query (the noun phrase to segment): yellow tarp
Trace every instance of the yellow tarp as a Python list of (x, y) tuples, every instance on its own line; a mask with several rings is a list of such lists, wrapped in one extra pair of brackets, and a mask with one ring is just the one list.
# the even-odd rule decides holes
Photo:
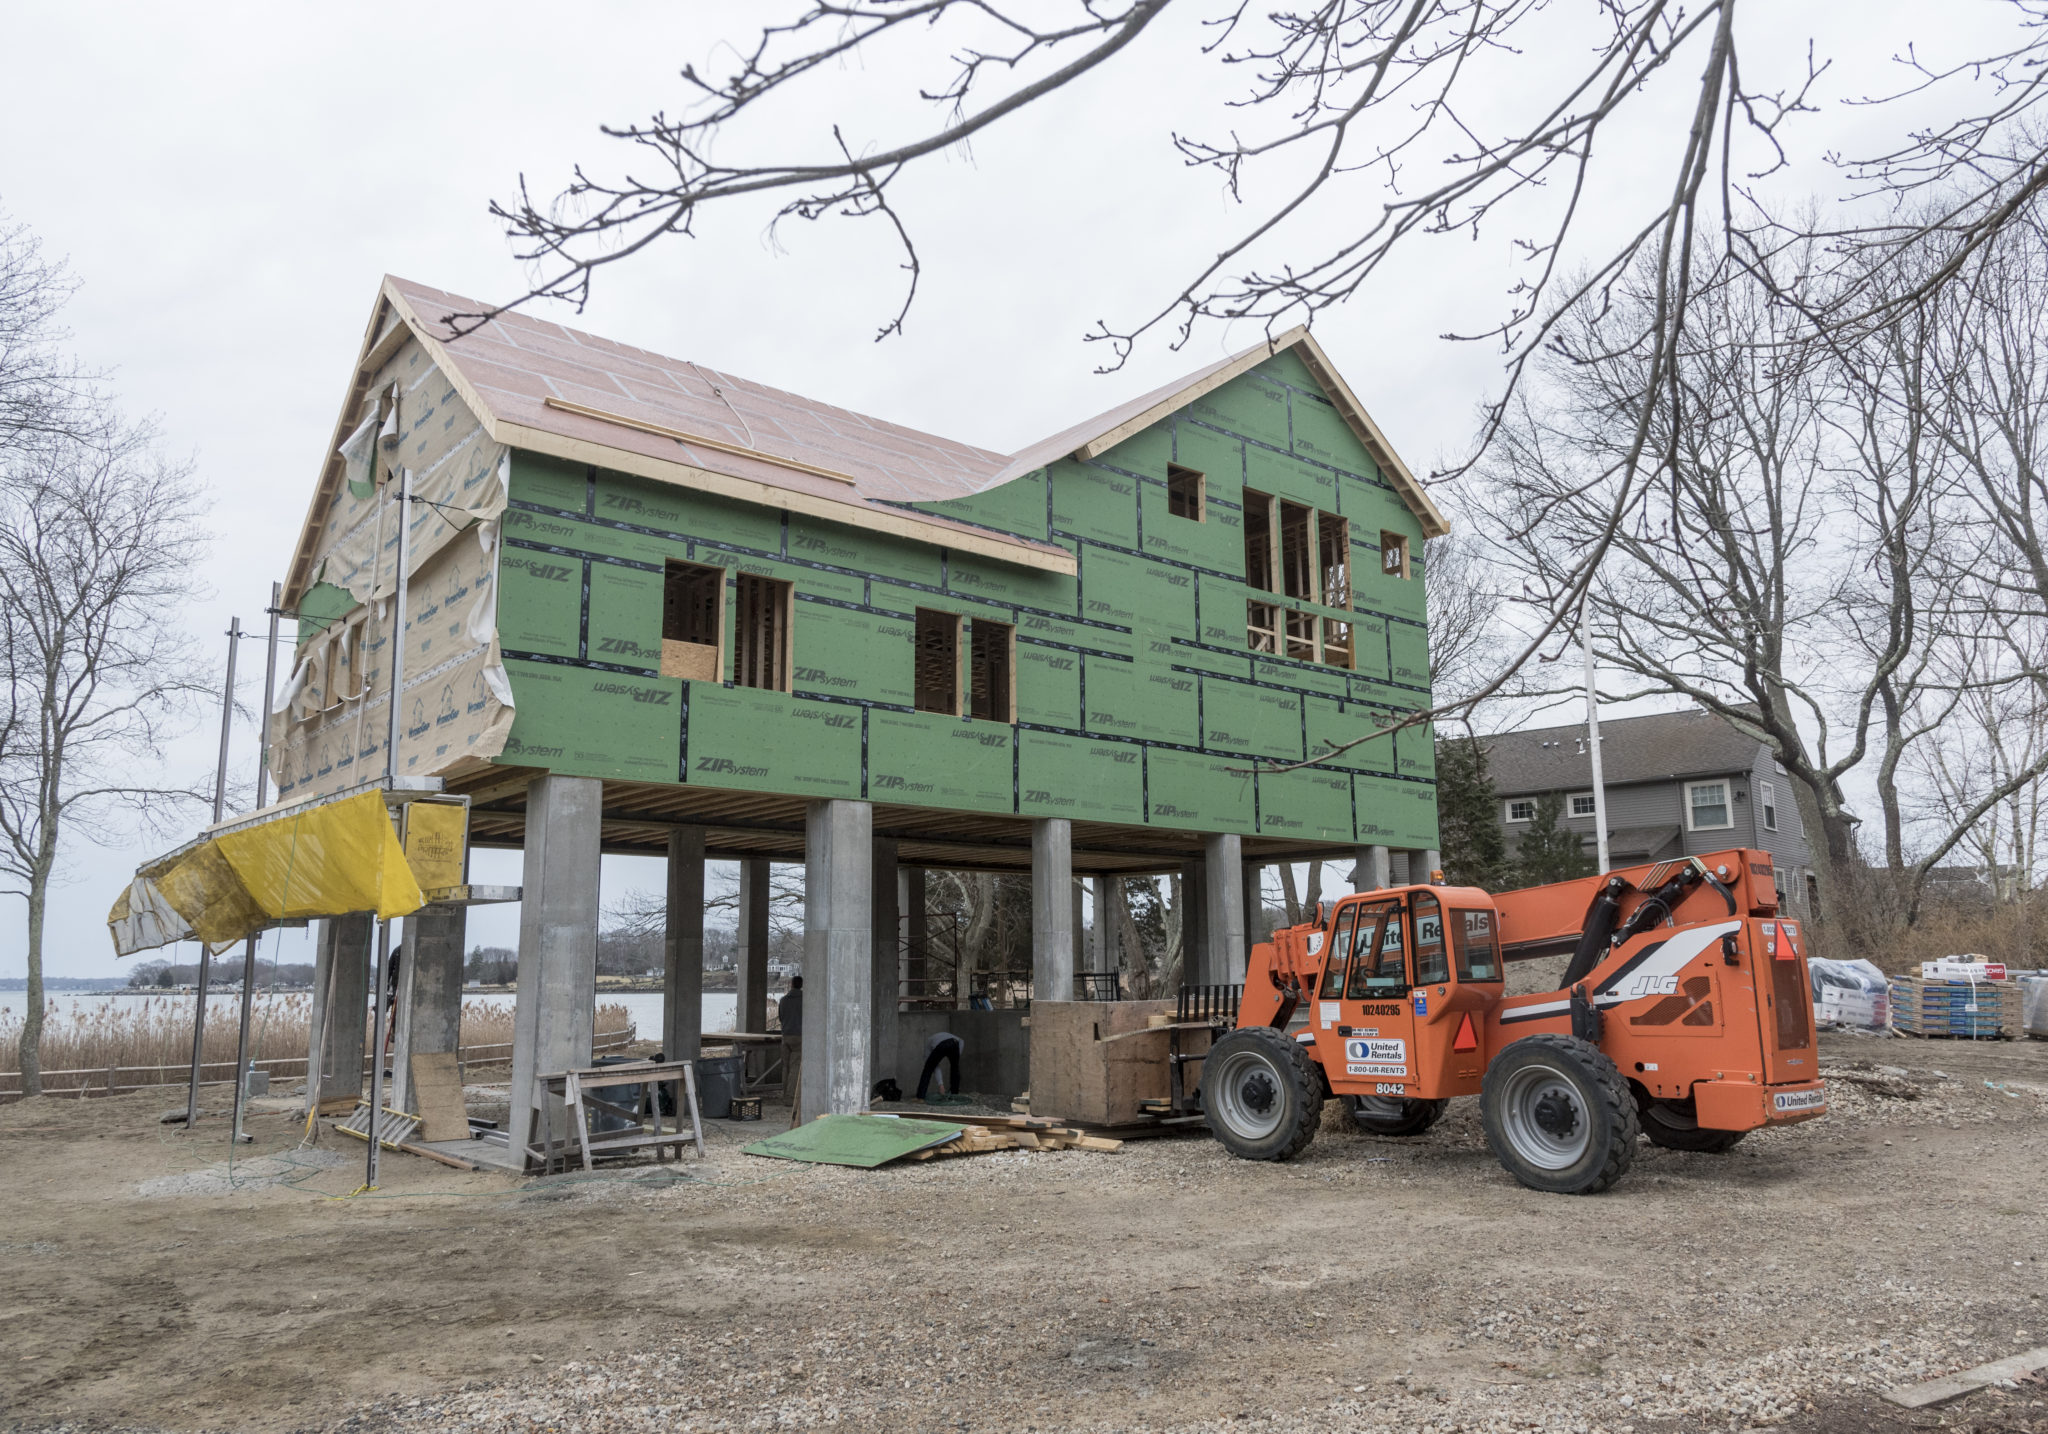
[(141, 872), (109, 913), (109, 924), (118, 954), (126, 955), (181, 939), (197, 939), (217, 946), (249, 935), (276, 921), (370, 911), (383, 918), (412, 914), (424, 904), (424, 896), (405, 857), (382, 794), (374, 790), (212, 836)]

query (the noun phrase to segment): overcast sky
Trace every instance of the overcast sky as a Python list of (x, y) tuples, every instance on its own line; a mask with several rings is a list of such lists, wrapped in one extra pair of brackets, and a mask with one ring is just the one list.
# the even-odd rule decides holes
[[(484, 300), (520, 292), (526, 277), (485, 206), (514, 192), (522, 172), (549, 194), (578, 159), (603, 171), (619, 163), (595, 129), (684, 103), (675, 72), (684, 61), (712, 62), (768, 5), (611, 3), (578, 7), (500, 1), (419, 5), (61, 4), (10, 9), (8, 78), (0, 97), (0, 210), (33, 228), (83, 285), (65, 316), (75, 349), (133, 412), (158, 415), (169, 451), (191, 456), (214, 499), (210, 598), (189, 613), (165, 615), (213, 638), (233, 613), (253, 628), (295, 542), (381, 274), (391, 272)], [(1190, 63), (1191, 14), (1146, 36), (1116, 67), (916, 176), (897, 197), (921, 247), (926, 277), (906, 335), (877, 346), (872, 334), (894, 311), (902, 278), (882, 231), (843, 223), (793, 224), (771, 245), (760, 212), (710, 216), (702, 239), (675, 242), (603, 276), (589, 311), (536, 310), (576, 327), (958, 439), (1009, 451), (1257, 339), (1256, 330), (1207, 327), (1179, 354), (1151, 342), (1121, 374), (1094, 375), (1102, 353), (1079, 339), (1094, 320), (1129, 321), (1150, 311), (1227, 238), (1231, 210), (1212, 175), (1183, 168), (1168, 145), (1174, 128), (1216, 135), (1241, 74)], [(1439, 336), (1486, 325), (1514, 271), (1502, 235), (1428, 241), (1361, 299), (1318, 320), (1317, 334), (1412, 469), (1422, 472), (1462, 451), (1477, 403), (1499, 382), (1497, 351)], [(1785, 25), (1834, 27), (1852, 68), (1817, 91), (1823, 108), (1795, 133), (1794, 158), (1817, 187), (1816, 155), (1878, 132), (1870, 111), (1843, 106), (1907, 40), (1937, 45), (2001, 16), (1990, 4), (1945, 9), (1942, 36), (1912, 35), (1923, 5), (1781, 6)], [(817, 138), (837, 119), (856, 141), (897, 139), (921, 116), (899, 96), (944, 76), (902, 53), (829, 78), (810, 107), (783, 106), (743, 139)], [(52, 907), (47, 970), (58, 975), (118, 975), (103, 917), (136, 861), (171, 843), (152, 838), (115, 852), (71, 844)], [(1674, 111), (1651, 109), (1614, 142), (1607, 190), (1590, 198), (1596, 226), (1632, 184), (1668, 185)], [(1748, 66), (1803, 68), (1805, 29), (1791, 27)], [(24, 973), (19, 904), (0, 920), (0, 977)], [(651, 861), (607, 861), (607, 891), (655, 881)], [(512, 943), (516, 918), (502, 910), (472, 921), (471, 941)], [(176, 751), (181, 768), (211, 769), (212, 732), (197, 731)], [(514, 856), (480, 859), (477, 879), (518, 880)], [(247, 647), (243, 699), (254, 705), (261, 685), (260, 648)], [(232, 762), (253, 768), (254, 732), (240, 729)], [(1326, 234), (1351, 216), (1332, 211), (1313, 221)]]

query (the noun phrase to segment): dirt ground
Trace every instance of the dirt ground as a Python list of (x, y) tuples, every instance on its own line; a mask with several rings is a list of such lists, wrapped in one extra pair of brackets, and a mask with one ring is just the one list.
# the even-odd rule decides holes
[(2030, 1381), (1912, 1416), (1876, 1400), (1875, 1391), (2048, 1343), (2048, 1043), (1965, 1044), (1827, 1036), (1832, 1115), (1710, 1157), (1641, 1149), (1632, 1174), (1611, 1194), (1578, 1200), (1523, 1191), (1487, 1155), (1470, 1100), (1419, 1141), (1372, 1139), (1350, 1128), (1334, 1104), (1306, 1157), (1286, 1166), (1238, 1163), (1202, 1136), (1133, 1143), (1116, 1153), (1002, 1153), (866, 1173), (771, 1162), (738, 1151), (771, 1125), (714, 1126), (706, 1162), (526, 1182), (387, 1155), (383, 1189), (360, 1196), (362, 1146), (331, 1135), (309, 1156), (286, 1113), (256, 1116), (257, 1143), (229, 1169), (224, 1118), (189, 1136), (156, 1122), (174, 1097), (27, 1102), (0, 1110), (0, 1428), (94, 1430), (1551, 1430), (2048, 1431), (2048, 1386)]

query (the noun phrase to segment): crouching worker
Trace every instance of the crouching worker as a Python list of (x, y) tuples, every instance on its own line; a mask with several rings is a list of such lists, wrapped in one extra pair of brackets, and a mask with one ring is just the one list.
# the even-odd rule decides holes
[(949, 1067), (941, 1089), (944, 1094), (959, 1094), (961, 1082), (960, 1067), (963, 1043), (955, 1034), (941, 1031), (930, 1038), (915, 1098), (921, 1102), (927, 1100), (933, 1077), (942, 1061)]

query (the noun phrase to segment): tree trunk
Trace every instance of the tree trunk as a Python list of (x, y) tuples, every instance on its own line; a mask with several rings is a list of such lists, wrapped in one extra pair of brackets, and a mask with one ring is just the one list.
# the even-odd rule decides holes
[(1302, 912), (1292, 863), (1282, 863), (1280, 867), (1283, 898), (1289, 926), (1293, 927), (1302, 924)]
[(32, 871), (27, 896), (28, 916), (27, 969), (24, 1022), (19, 1044), (19, 1064), (24, 1097), (40, 1096), (43, 1092), (40, 1058), (40, 1039), (44, 1028), (45, 998), (43, 967), (43, 949), (48, 883), (54, 863), (53, 841), (45, 840), (45, 852)]

